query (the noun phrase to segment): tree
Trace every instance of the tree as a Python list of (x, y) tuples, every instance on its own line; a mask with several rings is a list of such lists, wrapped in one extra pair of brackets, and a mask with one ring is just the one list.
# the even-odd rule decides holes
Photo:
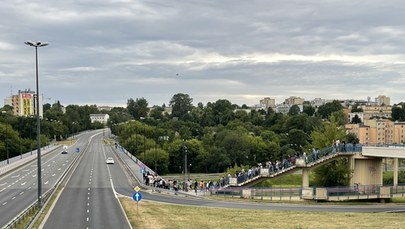
[(325, 119), (326, 118), (328, 118), (332, 113), (337, 111), (341, 111), (343, 108), (339, 101), (337, 100), (332, 101), (334, 102), (330, 102), (323, 105), (319, 106), (318, 111), (317, 111), (320, 116)]
[(175, 94), (170, 101), (169, 105), (172, 107), (172, 117), (177, 117), (180, 119), (182, 119), (187, 113), (191, 111), (193, 107), (192, 103), (193, 99), (187, 94), (179, 93), (177, 94)]
[(150, 117), (157, 119), (163, 119), (163, 113), (164, 109), (163, 108), (159, 106), (155, 106), (154, 109), (153, 107), (150, 113)]
[(352, 118), (351, 123), (353, 124), (357, 124), (362, 123), (362, 121), (357, 114)]
[(315, 108), (310, 105), (311, 104), (307, 105), (309, 104), (304, 104), (303, 111), (303, 113), (305, 113), (310, 117), (314, 115), (315, 113)]
[(152, 149), (147, 150), (145, 154), (145, 159), (144, 163), (154, 170), (156, 173), (161, 174), (165, 174), (169, 172), (168, 168), (169, 162), (169, 155), (165, 150), (158, 148), (150, 148)]
[(147, 117), (148, 111), (148, 103), (146, 99), (142, 98), (137, 98), (135, 102), (132, 98), (128, 100), (127, 105), (128, 112), (136, 119), (140, 119), (142, 117)]
[[(319, 186), (339, 186), (348, 185), (350, 177), (350, 172), (347, 159), (339, 159), (332, 162), (322, 166), (314, 170), (315, 175), (315, 179), (314, 183)], [(334, 115), (331, 115), (328, 122), (324, 122), (322, 126), (315, 129), (311, 134), (312, 143), (314, 148), (321, 148), (330, 147), (335, 140), (345, 138), (345, 132), (341, 125), (340, 127)]]
[(298, 115), (300, 113), (300, 109), (298, 105), (294, 104), (289, 110), (288, 115), (292, 116), (294, 115)]
[(390, 118), (394, 121), (405, 121), (405, 109), (401, 106), (396, 105), (392, 107), (392, 116), (391, 114), (392, 118)]

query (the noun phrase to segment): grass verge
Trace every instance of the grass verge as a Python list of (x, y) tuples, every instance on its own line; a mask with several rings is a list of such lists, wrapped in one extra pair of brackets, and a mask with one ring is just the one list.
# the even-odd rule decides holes
[(149, 228), (153, 229), (168, 228), (191, 228), (195, 229), (204, 228), (228, 228), (232, 229), (239, 228), (340, 228), (405, 228), (404, 214), (380, 213), (343, 213), (287, 211), (255, 210), (199, 207), (165, 204), (147, 201), (142, 201), (138, 202), (138, 211), (136, 202), (129, 198), (121, 198), (120, 200), (133, 227), (136, 228)]

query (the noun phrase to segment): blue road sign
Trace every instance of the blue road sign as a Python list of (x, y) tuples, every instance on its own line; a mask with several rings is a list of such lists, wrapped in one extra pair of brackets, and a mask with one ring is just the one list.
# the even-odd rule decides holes
[(141, 200), (142, 198), (142, 194), (139, 192), (135, 192), (133, 195), (133, 199), (137, 202)]
[(78, 153), (81, 151), (79, 150), (81, 149), (77, 148), (74, 150)]

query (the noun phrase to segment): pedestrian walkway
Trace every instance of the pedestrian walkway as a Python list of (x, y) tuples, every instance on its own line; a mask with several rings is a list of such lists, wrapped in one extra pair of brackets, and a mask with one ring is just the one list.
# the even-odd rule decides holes
[[(142, 188), (153, 191), (156, 191), (160, 193), (164, 193), (176, 195), (180, 194), (190, 196), (202, 196), (207, 194), (198, 190), (196, 193), (193, 189), (189, 189), (186, 191), (178, 189), (177, 191), (169, 185), (165, 186), (167, 188), (160, 188), (151, 183), (147, 186), (145, 183), (144, 175), (151, 174), (158, 179), (165, 180), (157, 174), (140, 160), (127, 151), (124, 147), (121, 146), (117, 143), (114, 147), (118, 157), (122, 160), (132, 175), (137, 180), (137, 184), (134, 184), (134, 187), (138, 185)], [(165, 181), (166, 184), (169, 184), (169, 181)]]

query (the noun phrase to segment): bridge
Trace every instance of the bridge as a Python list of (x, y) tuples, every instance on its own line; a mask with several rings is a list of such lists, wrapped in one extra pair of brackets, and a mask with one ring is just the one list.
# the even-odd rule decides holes
[[(297, 158), (295, 164), (281, 170), (273, 171), (268, 168), (260, 168), (256, 176), (250, 177), (247, 176), (231, 178), (230, 177), (228, 187), (243, 187), (248, 188), (265, 180), (279, 177), (299, 171), (302, 171), (302, 179), (303, 197), (307, 196), (312, 198), (316, 192), (321, 200), (323, 196), (327, 196), (321, 193), (327, 191), (327, 189), (318, 188), (318, 190), (313, 190), (313, 188), (309, 187), (309, 175), (310, 171), (320, 166), (324, 165), (340, 158), (348, 158), (351, 172), (350, 187), (381, 187), (383, 184), (383, 158), (392, 158), (394, 162), (394, 174), (393, 187), (398, 186), (398, 159), (402, 159), (405, 158), (405, 147), (392, 145), (393, 146), (373, 147), (357, 145), (341, 149), (337, 152), (331, 147), (329, 147), (321, 150), (319, 157), (314, 161), (312, 155), (310, 155), (307, 161), (303, 158)], [(382, 190), (383, 193), (389, 194), (389, 190)], [(372, 198), (368, 195), (367, 199)], [(334, 191), (328, 190), (329, 193)]]

